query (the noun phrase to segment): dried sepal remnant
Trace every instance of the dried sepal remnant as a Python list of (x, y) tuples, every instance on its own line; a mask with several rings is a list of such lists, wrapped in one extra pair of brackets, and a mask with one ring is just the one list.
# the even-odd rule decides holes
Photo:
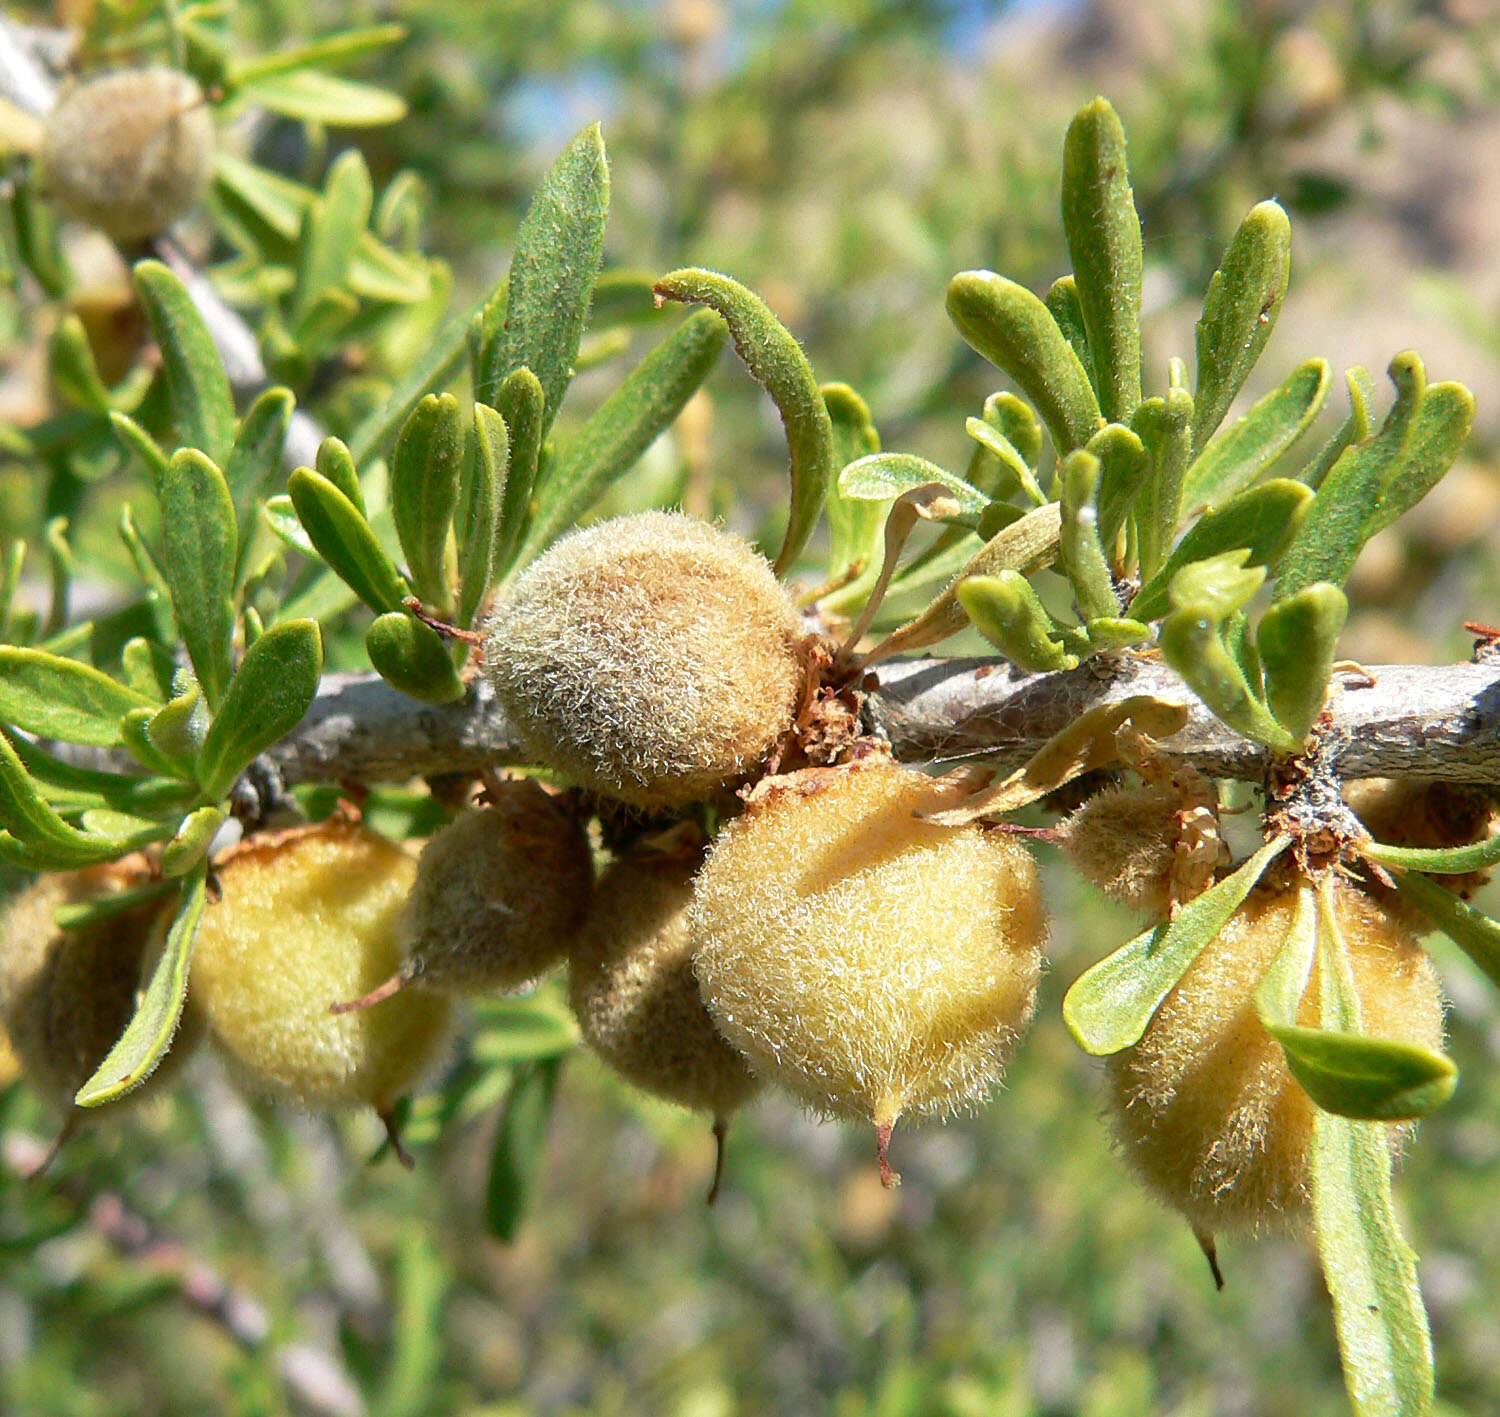
[[(92, 1075), (121, 1036), (134, 1013), (161, 941), (160, 921), (171, 912), (160, 899), (106, 917), (76, 930), (64, 930), (54, 920), (59, 907), (99, 900), (142, 884), (146, 878), (137, 857), (109, 865), (43, 876), (13, 900), (0, 918), (0, 1018), (28, 1081), (61, 1112), (74, 1112), (73, 1096)], [(130, 1096), (141, 1096), (170, 1076), (201, 1036), (201, 1015), (191, 1006), (185, 1009), (173, 1047), (145, 1085)]]
[(411, 989), (370, 1008), (334, 1017), (332, 1003), (361, 996), (392, 975), (401, 964), (400, 927), (405, 901), (415, 877), (416, 863), (405, 851), (360, 826), (335, 820), (248, 842), (218, 868), (221, 897), (204, 910), (193, 959), (188, 996), (204, 1011), (214, 1041), (241, 1080), (256, 1093), (316, 1109), (369, 1105), (384, 1114), (433, 1070), (449, 1034), (450, 1006), (441, 994)]
[(641, 808), (664, 809), (707, 798), (724, 782), (752, 773), (791, 726), (800, 703), (803, 675), (801, 626), (793, 603), (765, 560), (736, 537), (689, 515), (649, 512), (609, 521), (565, 537), (522, 573), (486, 625), (485, 664), (498, 696), (531, 755), (578, 786)]
[(201, 89), (190, 76), (163, 66), (118, 70), (84, 81), (65, 94), (46, 119), (40, 153), (41, 172), (48, 194), (69, 213), (119, 240), (136, 240), (154, 236), (191, 208), (203, 194), (211, 175), (215, 136), (213, 122)]
[(692, 965), (692, 945), (687, 920), (694, 863), (660, 857), (624, 857), (613, 864), (602, 876), (589, 917), (572, 953), (570, 969), (571, 1002), (586, 1043), (607, 1064), (633, 1085), (682, 1106), (724, 1118), (749, 1098), (756, 1085), (743, 1057), (723, 1039), (704, 1005)]
[(753, 1068), (821, 1113), (873, 1122), (885, 1137), (899, 1115), (942, 1115), (981, 1102), (994, 1086), (1032, 1017), (1046, 929), (1034, 863), (1028, 851), (1005, 833), (977, 826), (943, 827), (918, 818), (957, 800), (954, 790), (880, 757), (845, 766), (809, 769), (763, 783), (745, 813), (722, 831), (695, 883), (691, 920), (697, 976), (718, 1029), (750, 1058)]
[[(1107, 1069), (1115, 1136), (1125, 1158), (1149, 1190), (1207, 1234), (1222, 1230), (1271, 1231), (1300, 1225), (1310, 1204), (1308, 1156), (1315, 1105), (1289, 1072), (1281, 1047), (1266, 1031), (1255, 1008), (1254, 991), (1288, 936), (1298, 891), (1283, 884), (1258, 888), (1203, 951), (1160, 1007), (1140, 1042), (1111, 1058)], [(1334, 887), (1335, 915), (1349, 952), (1365, 1034), (1439, 1049), (1443, 1038), (1443, 1000), (1434, 968), (1415, 937), (1360, 888), (1338, 880)], [(1319, 970), (1315, 967), (1301, 1005), (1300, 1023), (1318, 1026)], [(1392, 1138), (1404, 1139), (1412, 1124), (1392, 1124)]]
[(588, 839), (576, 812), (533, 781), (500, 782), (488, 805), (464, 812), (430, 839), (422, 851), (406, 913), (407, 954), (402, 974), (426, 987), (461, 993), (514, 990), (531, 982), (563, 958), (588, 906), (594, 876)]

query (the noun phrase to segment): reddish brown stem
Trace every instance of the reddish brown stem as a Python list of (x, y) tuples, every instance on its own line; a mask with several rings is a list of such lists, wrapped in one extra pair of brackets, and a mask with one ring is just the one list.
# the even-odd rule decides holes
[(1209, 1265), (1217, 1292), (1225, 1288), (1225, 1279), (1219, 1264), (1214, 1236), (1210, 1233), (1194, 1225), (1193, 1234)]
[(891, 1166), (888, 1155), (894, 1122), (883, 1122), (876, 1125), (876, 1154), (882, 1186), (889, 1189), (899, 1186), (901, 1182), (901, 1175)]
[(426, 612), (417, 596), (403, 598), (403, 606), (414, 617), (446, 638), (456, 639), (469, 645), (482, 645), (484, 637), (481, 633), (452, 625)]
[(404, 967), (363, 996), (354, 1000), (339, 1002), (330, 1005), (330, 1014), (340, 1015), (370, 1007), (392, 997), (410, 983), (412, 975), (408, 967)]
[(391, 1149), (397, 1160), (404, 1169), (411, 1171), (415, 1169), (415, 1159), (405, 1146), (400, 1135), (399, 1125), (393, 1109), (377, 1109), (377, 1115), (383, 1126)]
[(719, 1195), (724, 1175), (726, 1155), (726, 1141), (728, 1122), (725, 1116), (715, 1116), (712, 1127), (712, 1132), (715, 1148), (715, 1157), (711, 1185), (705, 1199), (705, 1204), (711, 1207), (715, 1204)]

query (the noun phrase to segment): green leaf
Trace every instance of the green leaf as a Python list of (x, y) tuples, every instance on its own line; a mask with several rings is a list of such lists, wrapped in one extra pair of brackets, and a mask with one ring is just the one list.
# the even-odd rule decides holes
[(1151, 639), (1151, 631), (1149, 626), (1138, 621), (1122, 617), (1098, 617), (1088, 621), (1086, 625), (1086, 636), (1091, 653), (1119, 649), (1145, 643)]
[(398, 24), (384, 24), (336, 33), (310, 42), (292, 45), (232, 62), (225, 76), (226, 82), (232, 87), (268, 75), (344, 63), (400, 42), (407, 34), (406, 28)]
[(976, 351), (1015, 380), (1047, 424), (1060, 455), (1085, 444), (1102, 424), (1098, 403), (1085, 370), (1042, 301), (1025, 288), (990, 271), (968, 271), (955, 276), (948, 286), (947, 309), (961, 335)]
[(1350, 401), (1350, 412), (1344, 422), (1303, 471), (1301, 479), (1316, 492), (1328, 474), (1348, 446), (1365, 441), (1370, 435), (1372, 426), (1371, 411), (1375, 398), (1375, 387), (1369, 372), (1361, 366), (1354, 366), (1345, 372), (1346, 386)]
[(422, 356), (393, 387), (383, 404), (362, 420), (349, 437), (348, 448), (356, 465), (363, 465), (383, 451), (417, 403), (449, 378), (462, 362), (465, 352), (465, 337), (471, 316), (459, 314), (450, 319), (432, 340)]
[(1316, 583), (1269, 607), (1258, 625), (1256, 642), (1263, 668), (1267, 704), (1275, 719), (1295, 737), (1305, 741), (1325, 703), (1337, 644), (1347, 616), (1348, 603), (1343, 591), (1326, 583)]
[(518, 1067), (500, 1119), (486, 1192), (485, 1221), (487, 1231), (508, 1244), (516, 1238), (540, 1169), (562, 1059), (551, 1059)]
[(164, 570), (179, 631), (210, 709), (217, 709), (231, 674), (235, 607), (233, 594), (237, 546), (234, 504), (227, 484), (218, 467), (195, 448), (184, 448), (172, 456), (160, 490)]
[(1063, 1018), (1079, 1046), (1094, 1057), (1113, 1054), (1139, 1041), (1160, 1005), (1209, 941), (1217, 936), (1273, 860), (1289, 844), (1289, 837), (1279, 836), (1266, 843), (1229, 876), (1184, 906), (1176, 919), (1148, 930), (1086, 971), (1069, 989), (1063, 1002)]
[(1445, 1056), (1414, 1044), (1293, 1025), (1276, 1025), (1268, 1030), (1283, 1048), (1290, 1071), (1318, 1107), (1344, 1117), (1370, 1121), (1392, 1121), (1422, 1117), (1450, 1099), (1457, 1082), (1457, 1067)]
[(392, 687), (422, 702), (441, 704), (455, 701), (463, 697), (465, 691), (443, 638), (429, 626), (402, 612), (380, 614), (366, 630), (365, 645), (371, 664)]
[(1101, 474), (1100, 461), (1086, 450), (1075, 450), (1064, 458), (1059, 471), (1061, 526), (1057, 565), (1068, 577), (1072, 585), (1076, 604), (1084, 619), (1117, 616), (1121, 610), (1114, 592), (1108, 562), (1099, 538), (1096, 500)]
[(273, 112), (303, 122), (320, 124), (336, 128), (373, 127), (398, 122), (406, 116), (408, 106), (400, 96), (379, 88), (339, 78), (309, 69), (286, 72), (263, 73), (240, 83), (236, 95)]
[(111, 410), (108, 416), (111, 428), (118, 440), (126, 450), (136, 454), (157, 483), (164, 474), (168, 461), (167, 455), (154, 438), (134, 420), (119, 410)]
[(337, 158), (330, 169), (323, 194), (311, 202), (304, 211), (300, 238), (297, 245), (296, 278), (291, 305), (293, 319), (300, 320), (326, 292), (345, 286), (359, 238), (367, 227), (375, 198), (370, 173), (359, 150), (350, 147)]
[(136, 1012), (121, 1038), (74, 1098), (80, 1107), (98, 1107), (114, 1101), (142, 1084), (153, 1072), (169, 1048), (179, 1022), (186, 993), (193, 942), (206, 899), (206, 865), (202, 862), (184, 882), (179, 907)]
[(572, 374), (592, 294), (602, 261), (604, 231), (609, 203), (609, 178), (603, 140), (597, 123), (576, 137), (544, 178), (517, 233), (509, 276), (506, 317), (491, 366), (481, 369), (475, 395), (487, 403), (507, 375), (524, 366), (536, 375), (544, 392), (543, 437), (554, 420)]
[(530, 370), (523, 367), (506, 376), (490, 404), (502, 415), (507, 429), (509, 450), (509, 464), (501, 501), (501, 514), (496, 563), (496, 574), (502, 574), (514, 565), (537, 510), (535, 495), (540, 462), (545, 396), (540, 382)]
[(96, 413), (108, 413), (112, 403), (112, 398), (100, 375), (85, 327), (78, 314), (68, 313), (58, 323), (48, 343), (48, 373), (54, 389), (63, 401), (81, 410)]
[(310, 469), (300, 467), (290, 475), (287, 488), (297, 515), (312, 544), (331, 568), (369, 607), (378, 613), (400, 610), (409, 588), (367, 522), (351, 501), (326, 478)]
[(613, 481), (627, 471), (676, 417), (716, 362), (726, 337), (725, 323), (711, 310), (695, 312), (653, 349), (588, 420), (548, 475), (541, 490), (541, 504), (526, 539), (523, 560), (535, 554), (582, 515)]
[(154, 260), (144, 260), (134, 266), (134, 281), (162, 356), (169, 398), (182, 444), (198, 449), (217, 465), (226, 461), (235, 439), (236, 419), (230, 384), (221, 359), (207, 327), (180, 279), (168, 267)]
[(364, 517), (368, 516), (357, 468), (351, 452), (338, 437), (326, 437), (321, 441), (315, 457), (315, 470), (337, 488)]
[(810, 363), (798, 342), (759, 297), (730, 278), (699, 269), (680, 269), (665, 276), (653, 287), (658, 298), (705, 304), (714, 309), (726, 320), (735, 349), (753, 378), (767, 390), (783, 421), (790, 455), (791, 501), (787, 532), (775, 562), (777, 574), (785, 574), (810, 537), (837, 471), (831, 421)]
[(1139, 570), (1144, 578), (1153, 578), (1170, 550), (1181, 513), (1182, 493), (1191, 450), (1192, 399), (1185, 390), (1174, 388), (1163, 398), (1153, 397), (1142, 402), (1132, 419), (1132, 429), (1139, 435), (1151, 461), (1150, 470), (1136, 507)]
[(1385, 484), (1379, 504), (1362, 531), (1366, 540), (1401, 516), (1423, 498), (1450, 469), (1472, 428), (1475, 408), (1473, 394), (1461, 384), (1444, 382), (1427, 387), (1398, 471)]
[(1091, 385), (1098, 389), (1088, 344), (1088, 339), (1075, 277), (1069, 273), (1055, 280), (1044, 298), (1044, 304), (1089, 377)]
[(451, 393), (426, 396), (410, 414), (398, 437), (391, 468), (391, 498), (394, 521), (416, 594), (441, 614), (450, 613), (453, 602), (445, 571), (444, 559), (450, 525), (457, 502), (465, 448), (465, 431), (458, 401)]
[(976, 522), (989, 500), (964, 480), (921, 457), (903, 453), (877, 452), (855, 460), (844, 467), (838, 478), (838, 493), (845, 499), (878, 503), (893, 499), (917, 487), (937, 483), (948, 489), (959, 506), (961, 516)]
[(1129, 606), (1130, 615), (1141, 620), (1156, 620), (1166, 613), (1170, 603), (1169, 588), (1176, 574), (1185, 566), (1240, 548), (1248, 550), (1247, 565), (1272, 566), (1291, 541), (1312, 502), (1312, 494), (1302, 483), (1286, 479), (1273, 479), (1241, 492), (1220, 506), (1210, 509), (1191, 527), (1154, 576), (1145, 582)]
[[(1034, 470), (1005, 435), (987, 419), (971, 418), (966, 419), (965, 430), (977, 444), (994, 469), (994, 475), (989, 480), (996, 486), (979, 490), (994, 494), (1008, 481), (1035, 506), (1040, 506), (1048, 500), (1036, 480)], [(991, 402), (987, 400), (986, 406), (987, 412)]]
[(248, 528), (255, 504), (264, 494), (279, 466), (296, 399), (288, 388), (274, 387), (263, 391), (250, 406), (241, 422), (224, 467), (225, 479), (231, 493), (242, 538), (242, 554), (249, 544)]
[(1296, 905), (1286, 939), (1257, 986), (1254, 997), (1256, 1010), (1265, 1028), (1296, 1024), (1311, 975), (1318, 948), (1318, 914), (1316, 891), (1304, 877), (1298, 887)]
[[(882, 506), (844, 497), (835, 484), (827, 505), (830, 532), (829, 577), (837, 578), (854, 566), (862, 567), (862, 573), (873, 573), (877, 568), (885, 510)], [(858, 459), (881, 450), (880, 439), (867, 404), (849, 385), (840, 383), (823, 384), (821, 392), (832, 426), (835, 466), (841, 469)]]
[(288, 547), (314, 560), (322, 560), (302, 525), (289, 496), (282, 494), (267, 499), (260, 507), (261, 519), (273, 534)]
[(1085, 450), (1100, 461), (1101, 472), (1096, 501), (1098, 512), (1098, 533), (1100, 544), (1113, 560), (1114, 547), (1130, 513), (1151, 472), (1151, 462), (1143, 442), (1135, 432), (1119, 424), (1108, 424), (1090, 439)]
[(162, 848), (161, 869), (167, 877), (183, 877), (206, 857), (216, 834), (227, 818), (227, 812), (218, 806), (203, 806), (188, 814), (179, 825), (171, 840)]
[(1415, 871), (1399, 873), (1394, 879), (1401, 896), (1416, 906), (1496, 984), (1500, 986), (1500, 925), (1447, 889)]
[(1042, 429), (1036, 413), (1028, 403), (1011, 392), (1004, 391), (991, 394), (985, 401), (983, 415), (986, 422), (992, 424), (1018, 452), (1026, 465), (1034, 470), (1038, 465), (1042, 450)]
[(196, 793), (195, 788), (179, 780), (140, 777), (123, 772), (85, 768), (53, 756), (35, 744), (17, 735), (11, 735), (9, 740), (34, 785), (52, 806), (60, 810), (105, 807), (146, 816), (183, 807)]
[(1358, 848), (1361, 854), (1380, 864), (1415, 871), (1439, 874), (1462, 874), (1486, 868), (1500, 862), (1500, 834), (1479, 842), (1444, 848), (1411, 848), (1372, 842), (1360, 843)]
[(140, 886), (60, 906), (54, 912), (54, 921), (60, 929), (72, 931), (89, 928), (136, 909), (178, 889), (175, 880), (163, 879)]
[(1200, 450), (1221, 422), (1269, 339), (1286, 293), (1290, 273), (1291, 231), (1285, 212), (1272, 200), (1257, 204), (1242, 222), (1209, 286), (1197, 330), (1197, 381), (1192, 446)]
[(284, 620), (264, 631), (246, 653), (207, 732), (196, 760), (196, 776), (207, 798), (222, 798), (252, 759), (299, 724), (316, 695), (322, 668), (322, 642), (317, 623), (309, 619)]
[(454, 529), (457, 537), (460, 595), (456, 620), (460, 627), (468, 627), (490, 583), (496, 555), (501, 503), (509, 466), (509, 438), (503, 417), (487, 404), (475, 403), (472, 408), (474, 439), (472, 454), (464, 460)]
[(957, 599), (973, 625), (1011, 662), (1028, 673), (1075, 669), (1080, 661), (1056, 635), (1054, 623), (1027, 578), (1013, 571), (1002, 571), (998, 575), (968, 577), (957, 585)]
[(1103, 415), (1112, 422), (1127, 422), (1141, 401), (1140, 315), (1142, 271), (1141, 231), (1127, 172), (1125, 135), (1118, 116), (1106, 100), (1098, 97), (1075, 116), (1064, 140), (1062, 214), (1095, 383)]
[(87, 664), (29, 648), (0, 646), (0, 720), (41, 737), (106, 748), (120, 744), (119, 720), (132, 709), (148, 705), (152, 700)]
[(577, 1046), (580, 1036), (576, 1022), (566, 1007), (544, 994), (524, 998), (476, 999), (476, 1026), (470, 1049), (474, 1061), (488, 1067), (506, 1067), (562, 1056)]
[[(1339, 1117), (1321, 1109), (1315, 1111), (1310, 1158), (1315, 1236), (1332, 1302), (1347, 1389), (1359, 1417), (1425, 1417), (1431, 1410), (1434, 1383), (1430, 1339), (1417, 1280), (1415, 1256), (1400, 1233), (1391, 1195), (1390, 1137), (1385, 1125)], [(1345, 948), (1339, 936), (1328, 891), (1320, 899), (1320, 1022), (1327, 1031), (1356, 1032), (1360, 1023), (1358, 998)]]
[(1298, 366), (1281, 385), (1258, 401), (1244, 416), (1215, 435), (1199, 453), (1188, 472), (1182, 503), (1190, 510), (1222, 501), (1258, 479), (1286, 451), (1300, 439), (1325, 403), (1332, 375), (1326, 360), (1312, 359)]

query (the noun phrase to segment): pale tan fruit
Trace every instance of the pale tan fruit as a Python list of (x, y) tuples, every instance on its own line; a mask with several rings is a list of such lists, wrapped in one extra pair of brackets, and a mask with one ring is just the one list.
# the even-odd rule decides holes
[(1091, 797), (1057, 829), (1057, 841), (1076, 869), (1109, 897), (1161, 920), (1166, 918), (1171, 905), (1171, 877), (1180, 833), (1179, 800), (1171, 791), (1154, 785), (1109, 787)]
[[(1151, 1192), (1187, 1217), (1202, 1235), (1222, 1230), (1273, 1230), (1297, 1224), (1309, 1206), (1308, 1152), (1315, 1106), (1289, 1072), (1280, 1045), (1265, 1031), (1254, 1006), (1253, 992), (1286, 939), (1298, 891), (1283, 884), (1255, 890), (1162, 1003), (1140, 1042), (1108, 1060), (1114, 1133), (1128, 1163)], [(1365, 1033), (1439, 1050), (1443, 1036), (1443, 1003), (1435, 971), (1414, 936), (1359, 889), (1342, 881), (1335, 883), (1335, 914), (1349, 951)], [(1303, 1024), (1317, 1025), (1319, 981), (1315, 968), (1299, 1016)], [(1391, 1128), (1398, 1140), (1410, 1125)]]
[(723, 783), (752, 773), (792, 725), (802, 690), (801, 626), (793, 603), (763, 558), (734, 536), (687, 515), (648, 511), (567, 535), (521, 574), (485, 626), (485, 668), (528, 753), (578, 786), (644, 809), (664, 809), (707, 798)]
[[(158, 926), (165, 908), (161, 899), (135, 907), (76, 930), (62, 930), (54, 920), (58, 907), (97, 900), (142, 884), (146, 877), (128, 864), (117, 864), (43, 876), (11, 902), (0, 919), (0, 1018), (28, 1081), (61, 1113), (75, 1113), (73, 1098), (122, 1035), (133, 1014), (160, 941)], [(143, 1086), (128, 1095), (136, 1098), (169, 1078), (201, 1036), (201, 1018), (191, 1006), (184, 1011), (172, 1049)]]
[(193, 956), (189, 993), (208, 1020), (212, 1038), (235, 1072), (255, 1092), (310, 1108), (327, 1109), (367, 1105), (384, 1115), (434, 1069), (448, 1037), (451, 1007), (440, 994), (410, 989), (367, 1009), (334, 1016), (333, 1003), (361, 996), (394, 973), (401, 964), (401, 921), (416, 872), (416, 861), (401, 848), (361, 827), (337, 820), (249, 841), (218, 867), (221, 898), (205, 909)]
[(807, 769), (763, 784), (746, 812), (723, 829), (695, 883), (690, 922), (702, 995), (721, 1033), (748, 1057), (755, 1071), (823, 1114), (872, 1120), (883, 1144), (899, 1115), (942, 1115), (981, 1102), (994, 1086), (1032, 1016), (1046, 930), (1034, 861), (1011, 836), (977, 826), (945, 827), (919, 820), (916, 814), (953, 807), (962, 793), (879, 757), (844, 767)]
[(405, 979), (430, 987), (461, 993), (518, 989), (563, 959), (587, 909), (593, 881), (590, 847), (578, 815), (531, 780), (501, 783), (490, 806), (464, 812), (429, 841), (422, 852), (406, 914), (407, 957), (402, 970)]
[[(1427, 779), (1373, 779), (1354, 781), (1344, 788), (1344, 798), (1376, 841), (1395, 846), (1429, 849), (1453, 848), (1489, 839), (1495, 827), (1495, 800), (1489, 792), (1470, 785)], [(1434, 874), (1428, 879), (1466, 899), (1490, 880), (1488, 869), (1456, 874)], [(1405, 914), (1420, 928), (1431, 928), (1425, 918), (1377, 880), (1366, 886), (1378, 900)]]
[(693, 864), (670, 860), (625, 858), (615, 863), (601, 879), (590, 915), (573, 951), (570, 966), (571, 1002), (585, 1040), (604, 1062), (636, 1086), (681, 1106), (725, 1117), (747, 1099), (756, 1086), (743, 1057), (722, 1039), (703, 1003), (692, 967), (692, 946), (687, 923)]
[(84, 81), (65, 94), (46, 119), (40, 155), (41, 173), (47, 193), (72, 215), (119, 240), (138, 240), (157, 234), (192, 207), (204, 193), (211, 175), (215, 135), (213, 122), (198, 84), (188, 75), (163, 67), (121, 69)]

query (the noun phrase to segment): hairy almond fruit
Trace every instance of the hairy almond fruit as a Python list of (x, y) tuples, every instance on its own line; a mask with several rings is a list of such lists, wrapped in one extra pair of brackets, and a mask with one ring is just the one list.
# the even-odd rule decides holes
[(1057, 842), (1077, 870), (1113, 900), (1162, 920), (1167, 916), (1171, 903), (1171, 878), (1180, 833), (1179, 798), (1163, 787), (1145, 785), (1109, 787), (1086, 800), (1056, 831)]
[(458, 993), (517, 990), (563, 959), (587, 910), (594, 879), (589, 841), (578, 815), (533, 781), (502, 782), (489, 806), (466, 811), (432, 837), (423, 849), (406, 912), (407, 957), (401, 970), (405, 980)]
[(365, 828), (337, 820), (246, 841), (217, 870), (221, 896), (204, 910), (192, 961), (190, 995), (203, 1011), (215, 1044), (250, 1091), (317, 1110), (369, 1105), (384, 1117), (434, 1069), (449, 1035), (451, 1005), (438, 993), (408, 989), (371, 1008), (335, 1016), (331, 1005), (365, 994), (400, 968), (402, 914), (418, 868), (411, 855)]
[(643, 809), (660, 810), (706, 799), (722, 784), (753, 773), (791, 726), (800, 702), (803, 674), (801, 625), (793, 603), (765, 560), (739, 539), (699, 519), (676, 513), (650, 512), (614, 519), (564, 537), (521, 574), (485, 626), (485, 666), (499, 699), (530, 755), (575, 785)]
[(64, 94), (45, 121), (40, 153), (41, 175), (47, 193), (70, 214), (119, 240), (138, 240), (156, 235), (192, 207), (203, 194), (211, 174), (215, 138), (214, 125), (201, 89), (190, 76), (169, 68), (155, 66), (117, 70), (83, 81)]
[[(58, 1111), (75, 1116), (74, 1095), (102, 1063), (131, 1020), (163, 937), (158, 927), (167, 908), (160, 899), (133, 907), (75, 930), (63, 930), (54, 917), (59, 907), (100, 900), (144, 883), (145, 876), (128, 864), (115, 863), (79, 871), (44, 875), (10, 902), (0, 917), (0, 1018), (26, 1078)], [(185, 1007), (174, 1046), (144, 1085), (130, 1094), (133, 1098), (161, 1085), (191, 1051), (201, 1035), (201, 1019), (195, 1007)]]
[(1008, 834), (974, 825), (947, 828), (916, 815), (951, 807), (961, 793), (878, 757), (842, 767), (808, 769), (765, 782), (744, 814), (723, 828), (694, 884), (690, 921), (696, 972), (705, 1002), (720, 1031), (765, 1079), (781, 1085), (819, 1113), (873, 1122), (882, 1163), (891, 1128), (901, 1115), (942, 1115), (976, 1104), (989, 1095), (1032, 1017), (1046, 931), (1035, 866), (1030, 853)]
[[(1283, 885), (1255, 890), (1169, 993), (1139, 1042), (1111, 1058), (1107, 1067), (1115, 1138), (1131, 1168), (1158, 1198), (1187, 1217), (1202, 1237), (1221, 1230), (1270, 1231), (1297, 1225), (1310, 1207), (1309, 1150), (1315, 1106), (1288, 1070), (1281, 1047), (1265, 1030), (1255, 1008), (1253, 993), (1287, 938), (1297, 899), (1297, 887)], [(1439, 1050), (1443, 1036), (1443, 1000), (1433, 965), (1412, 933), (1360, 889), (1341, 880), (1335, 883), (1335, 915), (1348, 949), (1366, 1033)], [(1315, 967), (1302, 1003), (1300, 1022), (1317, 1025), (1320, 971)], [(1392, 1124), (1393, 1138), (1405, 1138), (1412, 1124)]]
[[(1376, 841), (1390, 845), (1426, 849), (1446, 849), (1484, 841), (1493, 835), (1496, 823), (1496, 806), (1493, 794), (1475, 786), (1430, 779), (1394, 779), (1372, 778), (1348, 783), (1343, 797)], [(1372, 879), (1366, 886), (1370, 893), (1417, 928), (1425, 931), (1432, 927), (1424, 915), (1380, 882)], [(1485, 869), (1457, 874), (1432, 874), (1429, 879), (1466, 900), (1487, 883), (1492, 873)]]

